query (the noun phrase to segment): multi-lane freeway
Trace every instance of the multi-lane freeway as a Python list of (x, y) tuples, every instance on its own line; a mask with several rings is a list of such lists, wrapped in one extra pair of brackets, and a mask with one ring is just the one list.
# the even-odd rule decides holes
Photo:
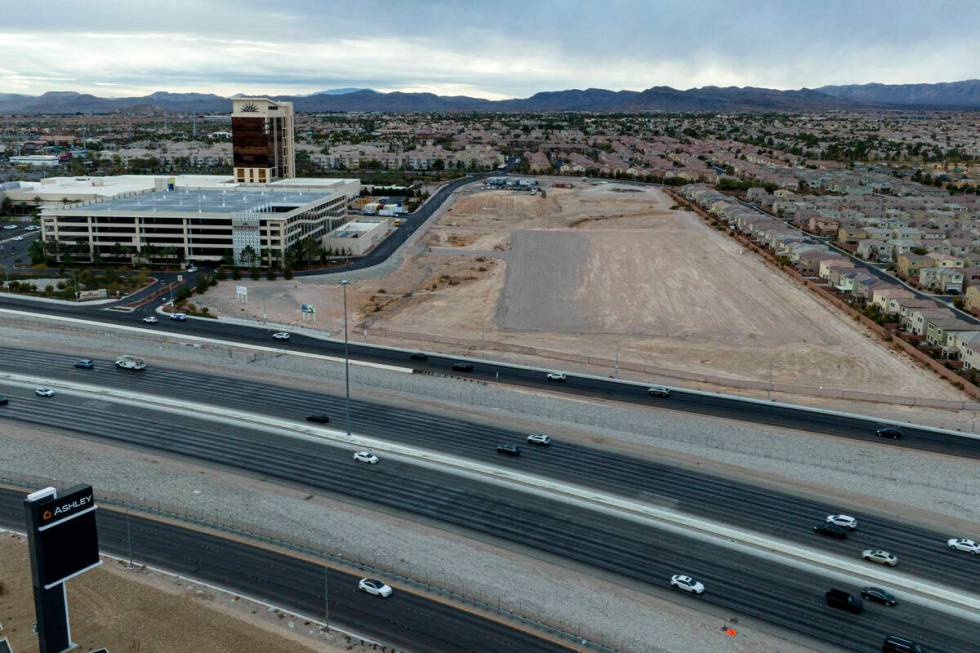
[[(430, 518), (617, 573), (663, 589), (672, 573), (694, 574), (709, 590), (699, 599), (735, 612), (756, 617), (856, 651), (877, 651), (888, 634), (909, 636), (930, 646), (930, 651), (963, 652), (980, 650), (980, 630), (975, 623), (905, 601), (893, 608), (868, 604), (864, 614), (856, 616), (827, 608), (822, 595), (832, 584), (855, 593), (860, 589), (858, 583), (840, 583), (803, 569), (576, 505), (425, 467), (389, 459), (378, 465), (361, 465), (352, 461), (349, 450), (241, 426), (231, 427), (208, 420), (130, 406), (124, 408), (104, 399), (61, 393), (49, 399), (36, 398), (30, 388), (4, 388), (11, 404), (0, 409), (0, 416), (24, 422), (54, 426), (84, 434), (203, 460), (400, 510), (404, 514)], [(568, 464), (588, 451), (556, 445), (553, 449), (532, 450), (511, 464), (546, 467), (550, 456), (563, 456)], [(301, 398), (298, 413), (303, 416), (311, 408), (325, 408), (324, 399)], [(460, 443), (477, 437), (462, 431), (454, 437)], [(224, 403), (224, 388), (214, 388), (216, 403)], [(601, 457), (590, 466), (600, 468)], [(139, 374), (129, 374), (135, 385)]]
[[(268, 548), (253, 546), (195, 529), (180, 527), (170, 523), (117, 512), (104, 507), (97, 514), (100, 548), (104, 553), (127, 557), (132, 553), (137, 562), (223, 587), (358, 634), (405, 650), (456, 653), (486, 651), (507, 651), (555, 653), (576, 650), (475, 614), (400, 588), (388, 599), (380, 600), (357, 590), (358, 577)], [(20, 530), (24, 528), (24, 493), (0, 488), (0, 526)]]
[[(860, 506), (831, 504), (701, 472), (619, 454), (613, 451), (561, 441), (560, 434), (551, 433), (557, 440), (545, 451), (527, 447), (520, 461), (505, 460), (495, 453), (496, 444), (523, 443), (527, 433), (441, 414), (356, 399), (351, 404), (352, 423), (357, 434), (464, 457), (479, 462), (504, 465), (546, 477), (587, 486), (637, 500), (669, 505), (672, 510), (781, 538), (824, 551), (857, 558), (862, 549), (882, 547), (899, 556), (903, 571), (967, 590), (976, 589), (980, 558), (954, 553), (945, 548), (946, 539), (961, 534), (941, 533), (864, 512)], [(115, 369), (111, 361), (98, 361), (95, 370), (74, 369), (74, 359), (67, 355), (0, 347), (0, 371), (82, 383), (192, 402), (202, 401), (201, 388), (207, 389), (204, 402), (301, 423), (309, 414), (326, 413), (342, 424), (344, 415), (344, 397), (240, 379), (153, 366), (138, 375)], [(816, 536), (811, 529), (828, 515), (842, 512), (860, 517), (860, 528), (845, 541)], [(42, 412), (31, 418), (55, 427), (61, 425)], [(27, 406), (47, 407), (45, 403), (27, 395)]]

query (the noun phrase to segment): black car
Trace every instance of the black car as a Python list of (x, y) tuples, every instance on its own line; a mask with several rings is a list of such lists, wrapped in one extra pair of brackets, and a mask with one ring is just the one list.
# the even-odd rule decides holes
[(818, 534), (836, 538), (839, 539), (846, 539), (848, 533), (848, 529), (831, 523), (823, 523), (813, 527), (813, 531)]
[(885, 427), (884, 426), (876, 428), (876, 436), (878, 437), (889, 438), (897, 440), (902, 438), (902, 433), (899, 429), (892, 427)]
[(521, 456), (521, 450), (519, 446), (515, 445), (498, 445), (496, 449), (497, 453), (504, 455), (515, 456)]
[(888, 636), (885, 640), (882, 647), (883, 653), (925, 653), (925, 649), (917, 643), (902, 637), (892, 636)]
[(87, 359), (78, 360), (74, 365), (75, 368), (84, 369), (94, 369), (94, 361)]
[(0, 406), (4, 406), (8, 404), (9, 403), (8, 399), (4, 396), (0, 394)]
[(470, 372), (474, 369), (472, 364), (467, 362), (458, 361), (452, 364), (452, 370), (457, 371), (466, 372)]
[(410, 354), (409, 358), (413, 360), (423, 361), (427, 360), (427, 355), (423, 353), (419, 352), (415, 352)]
[(885, 590), (877, 587), (864, 587), (861, 592), (861, 595), (863, 599), (881, 603), (888, 606), (893, 607), (897, 605), (897, 601), (894, 596)]
[(313, 414), (307, 416), (306, 419), (309, 422), (325, 424), (330, 422), (329, 416), (325, 414)]
[(831, 589), (825, 593), (826, 602), (829, 606), (834, 608), (848, 611), (854, 614), (860, 614), (863, 609), (863, 603), (860, 599), (842, 590), (836, 589)]

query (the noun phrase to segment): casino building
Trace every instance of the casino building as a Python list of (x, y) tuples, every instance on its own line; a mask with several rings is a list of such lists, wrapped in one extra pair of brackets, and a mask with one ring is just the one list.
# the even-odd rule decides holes
[(232, 135), (234, 175), (238, 183), (265, 183), (295, 177), (295, 154), (292, 103), (275, 101), (265, 98), (237, 98), (233, 100), (232, 123)]

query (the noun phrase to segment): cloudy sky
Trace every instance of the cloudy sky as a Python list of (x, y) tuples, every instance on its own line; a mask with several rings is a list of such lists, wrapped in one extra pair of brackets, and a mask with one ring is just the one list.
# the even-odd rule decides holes
[(0, 0), (0, 92), (36, 94), (52, 90), (73, 90), (105, 96), (142, 95), (158, 90), (233, 93), (303, 93), (350, 86), (389, 90), (417, 90), (493, 98), (524, 97), (537, 91), (592, 87), (639, 90), (661, 84), (683, 89), (707, 85), (750, 85), (784, 89), (847, 83), (902, 83), (952, 81), (980, 77), (980, 1), (830, 0), (499, 0), (492, 2), (434, 0), (346, 1), (314, 0), (176, 0), (145, 2), (138, 0)]

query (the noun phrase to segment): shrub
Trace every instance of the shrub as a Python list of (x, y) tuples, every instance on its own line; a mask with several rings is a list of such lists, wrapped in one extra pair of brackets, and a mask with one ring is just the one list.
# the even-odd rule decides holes
[(232, 274), (232, 278), (235, 280), (240, 280), (242, 277), (242, 273), (240, 269), (236, 267), (236, 268), (233, 269)]
[(293, 272), (290, 267), (286, 267), (283, 271), (283, 277), (285, 280), (289, 280), (293, 279)]
[(268, 280), (273, 281), (277, 280), (277, 274), (275, 270), (271, 268), (268, 271), (266, 276)]
[(250, 275), (252, 280), (257, 280), (261, 279), (261, 275), (260, 271), (256, 268), (251, 271), (251, 275)]

